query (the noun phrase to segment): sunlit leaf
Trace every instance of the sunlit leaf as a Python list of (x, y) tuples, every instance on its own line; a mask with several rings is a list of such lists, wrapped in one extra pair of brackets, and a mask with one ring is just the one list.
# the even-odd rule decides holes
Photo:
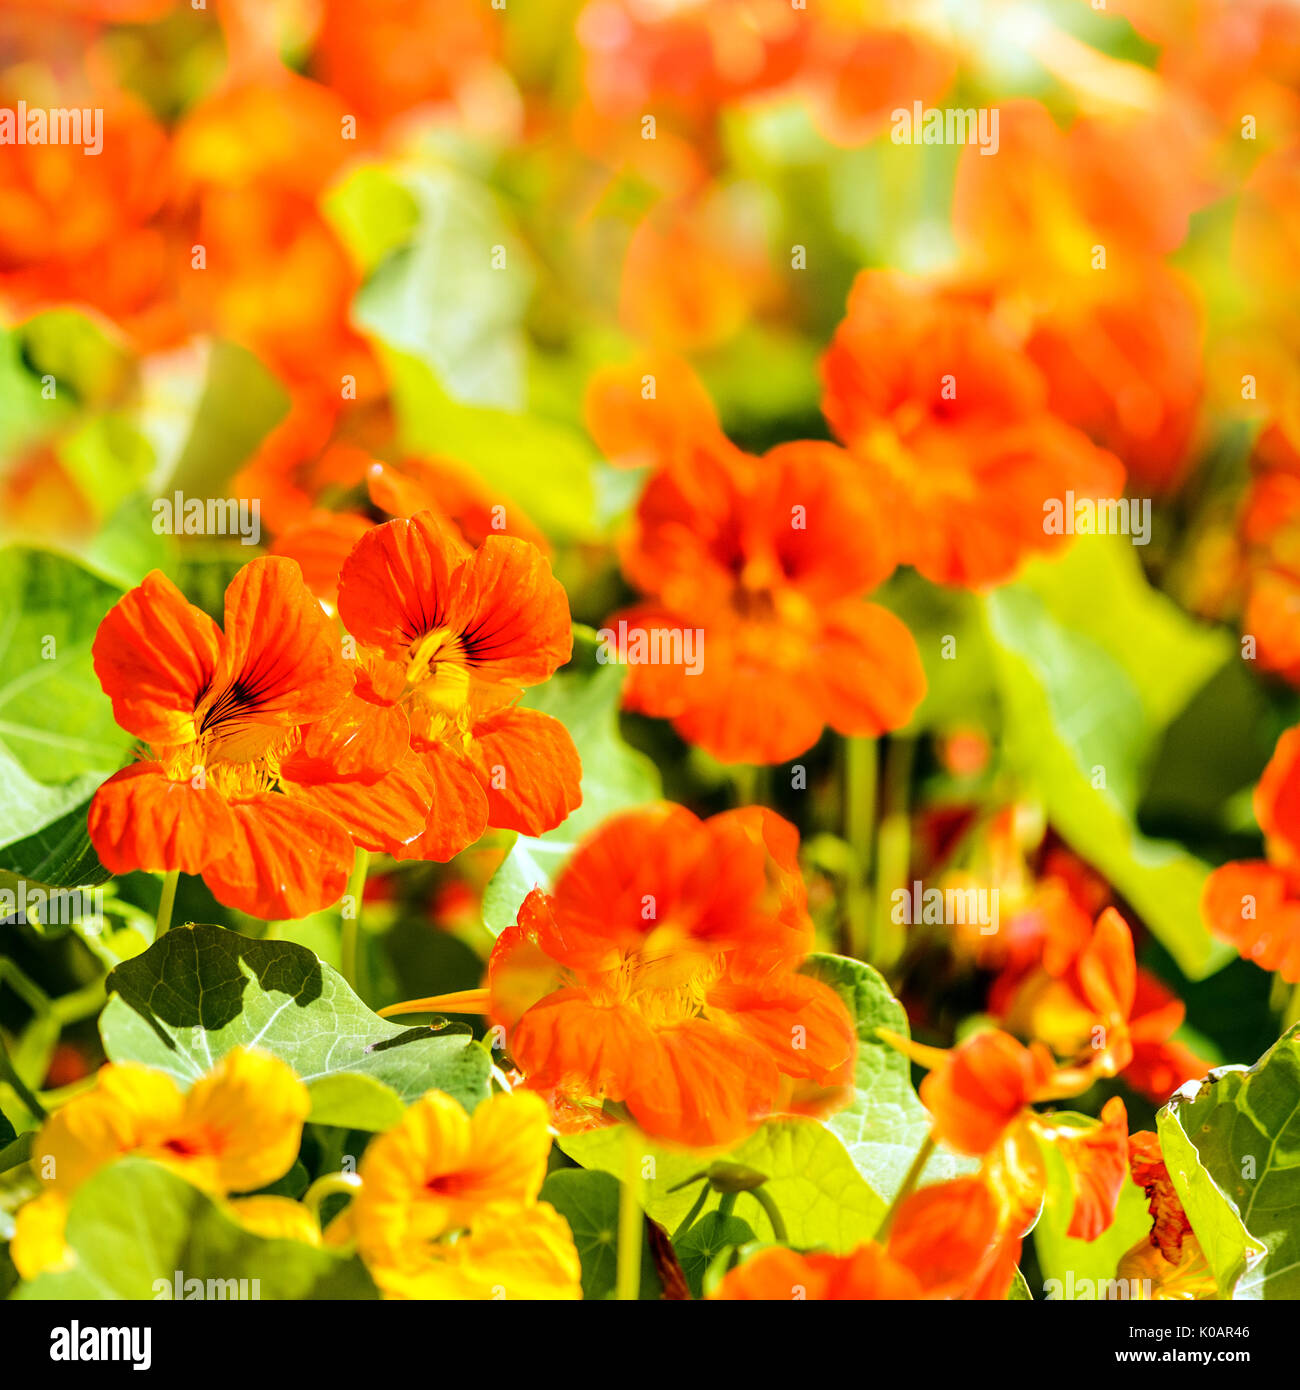
[[(565, 1219), (571, 1229), (582, 1266), (581, 1280), (584, 1299), (606, 1299), (614, 1294), (617, 1277), (617, 1239), (621, 1184), (607, 1173), (582, 1169), (559, 1169), (548, 1176), (541, 1190), (540, 1199), (553, 1205)], [(640, 1273), (639, 1298), (657, 1299), (662, 1289), (649, 1243), (643, 1239)]]
[[(111, 998), (101, 1018), (101, 1034), (110, 1060), (138, 1062), (163, 1069), (187, 1087), (235, 1046), (257, 1046), (285, 1060), (305, 1082), (330, 1123), (364, 1129), (379, 1128), (391, 1108), (374, 1087), (345, 1085), (336, 1078), (354, 1073), (380, 1083), (407, 1104), (432, 1088), (446, 1091), (470, 1109), (487, 1094), (491, 1062), (486, 1049), (465, 1034), (437, 1035), (427, 1027), (405, 1028), (380, 1020), (354, 995), (341, 976), (306, 949), (286, 941), (256, 941), (213, 925), (175, 928), (144, 953), (118, 966), (107, 978)], [(314, 1088), (324, 1087), (319, 1102)]]
[(1292, 1028), (1252, 1068), (1232, 1067), (1214, 1070), (1206, 1080), (1183, 1087), (1158, 1114), (1158, 1129), (1164, 1161), (1221, 1292), (1235, 1299), (1300, 1299), (1300, 1028)]
[[(782, 1213), (791, 1245), (805, 1248), (823, 1244), (841, 1253), (871, 1238), (885, 1211), (885, 1202), (867, 1185), (841, 1141), (827, 1128), (811, 1119), (793, 1117), (769, 1120), (725, 1157), (768, 1176), (765, 1190)], [(639, 1137), (640, 1151), (654, 1162), (654, 1177), (643, 1183), (643, 1203), (648, 1214), (671, 1231), (682, 1221), (697, 1195), (698, 1188), (668, 1191), (702, 1169), (699, 1154), (666, 1149)], [(624, 1171), (626, 1138), (622, 1126), (565, 1136), (558, 1141), (565, 1152), (580, 1165), (617, 1175)], [(761, 1239), (773, 1239), (771, 1223), (756, 1202), (741, 1197), (737, 1208)]]

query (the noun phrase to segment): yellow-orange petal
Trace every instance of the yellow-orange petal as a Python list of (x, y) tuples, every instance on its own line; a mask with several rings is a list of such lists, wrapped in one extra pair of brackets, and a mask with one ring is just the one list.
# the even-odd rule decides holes
[(71, 1268), (75, 1262), (75, 1254), (66, 1243), (65, 1234), (68, 1206), (64, 1196), (55, 1192), (46, 1192), (27, 1202), (16, 1213), (13, 1232), (8, 1247), (10, 1259), (21, 1278), (30, 1280), (45, 1272)]
[(311, 1103), (306, 1087), (286, 1063), (264, 1052), (240, 1047), (229, 1052), (185, 1094), (180, 1115), (162, 1131), (154, 1133), (139, 1151), (176, 1171), (197, 1186), (219, 1193), (251, 1191), (283, 1177), (295, 1160)]
[(258, 1195), (231, 1200), (227, 1205), (244, 1228), (266, 1238), (295, 1240), (308, 1245), (319, 1246), (323, 1243), (321, 1231), (316, 1219), (301, 1203), (285, 1197), (270, 1195)]

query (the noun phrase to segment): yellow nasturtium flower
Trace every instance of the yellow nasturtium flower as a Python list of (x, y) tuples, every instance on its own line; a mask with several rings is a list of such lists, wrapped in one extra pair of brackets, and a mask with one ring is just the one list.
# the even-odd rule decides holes
[(69, 1269), (73, 1261), (73, 1256), (64, 1239), (67, 1211), (67, 1200), (56, 1192), (47, 1192), (26, 1203), (17, 1213), (9, 1249), (10, 1257), (20, 1276), (29, 1280), (46, 1271)]
[(239, 1048), (232, 1050), (186, 1092), (167, 1073), (133, 1063), (109, 1064), (99, 1071), (94, 1088), (69, 1100), (45, 1122), (34, 1143), (31, 1164), (47, 1191), (18, 1211), (10, 1254), (19, 1273), (27, 1280), (46, 1269), (66, 1266), (69, 1256), (62, 1237), (68, 1204), (74, 1191), (99, 1169), (129, 1153), (156, 1161), (214, 1196), (260, 1188), (280, 1178), (294, 1163), (311, 1103), (306, 1087), (287, 1064), (263, 1052)]
[(533, 1093), (498, 1094), (482, 1102), (470, 1116), (448, 1095), (434, 1090), (409, 1107), (401, 1123), (371, 1142), (360, 1164), (361, 1189), (341, 1218), (380, 1288), (390, 1297), (430, 1299), (580, 1299), (580, 1262), (567, 1224), (549, 1204), (537, 1202), (551, 1144), (545, 1103)]

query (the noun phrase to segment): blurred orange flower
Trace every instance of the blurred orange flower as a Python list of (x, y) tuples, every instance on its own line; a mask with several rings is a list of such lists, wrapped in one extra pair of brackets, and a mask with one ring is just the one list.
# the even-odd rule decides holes
[(1288, 983), (1300, 983), (1300, 726), (1283, 732), (1254, 792), (1254, 813), (1265, 838), (1266, 861), (1233, 861), (1213, 871), (1206, 882), (1202, 902), (1203, 915), (1212, 932), (1235, 947), (1242, 957), (1281, 975)]
[[(615, 407), (629, 403), (603, 386), (596, 394), (598, 435), (617, 449), (638, 435), (665, 462), (646, 486), (622, 552), (624, 573), (648, 599), (607, 619), (611, 643), (629, 663), (624, 699), (627, 709), (671, 719), (680, 735), (723, 761), (778, 762), (811, 747), (827, 724), (846, 734), (873, 735), (906, 723), (925, 692), (925, 677), (911, 633), (892, 613), (861, 598), (889, 575), (895, 563), (886, 514), (859, 481), (843, 451), (821, 442), (786, 443), (759, 459), (732, 446), (705, 412), (699, 393), (678, 375), (668, 377), (663, 399), (640, 403), (623, 423)], [(684, 646), (687, 632), (699, 643), (693, 661)], [(654, 432), (638, 431), (637, 421), (655, 418)]]
[(1067, 537), (1047, 532), (1046, 504), (1070, 505), (1070, 499), (1120, 496), (1125, 475), (1119, 462), (1050, 412), (1047, 385), (1039, 371), (979, 306), (886, 271), (865, 271), (855, 281), (847, 311), (822, 362), (825, 414), (890, 517), (900, 562), (912, 564), (932, 581), (979, 588), (1008, 579), (1027, 554), (1059, 550)]
[(1203, 388), (1203, 315), (1189, 280), (1166, 267), (1160, 259), (1185, 239), (1189, 216), (1211, 196), (1212, 184), (1205, 172), (1205, 134), (1196, 123), (1163, 111), (1125, 117), (1082, 116), (1063, 131), (1037, 102), (1014, 102), (1001, 107), (999, 158), (987, 159), (969, 147), (960, 158), (954, 194), (953, 229), (962, 247), (964, 269), (1021, 323), (1021, 347), (1048, 381), (1050, 409), (1121, 458), (1132, 482), (1165, 492), (1180, 481), (1188, 466)]
[(1089, 1088), (1098, 1073), (1084, 1066), (1058, 1068), (1046, 1046), (1036, 1041), (1027, 1048), (1005, 1032), (983, 1029), (950, 1051), (925, 1047), (880, 1029), (885, 1040), (931, 1070), (921, 1083), (920, 1096), (933, 1118), (933, 1137), (960, 1152), (984, 1158), (984, 1173), (1000, 1198), (1002, 1232), (1017, 1244), (1044, 1199), (1047, 1176), (1041, 1145), (1052, 1145), (1065, 1161), (1075, 1198), (1068, 1234), (1089, 1241), (1110, 1225), (1126, 1171), (1127, 1115), (1122, 1099), (1113, 1096), (1103, 1108), (1099, 1125), (1091, 1128), (1057, 1122), (1051, 1114), (1034, 1111), (1032, 1105), (1077, 1095)]

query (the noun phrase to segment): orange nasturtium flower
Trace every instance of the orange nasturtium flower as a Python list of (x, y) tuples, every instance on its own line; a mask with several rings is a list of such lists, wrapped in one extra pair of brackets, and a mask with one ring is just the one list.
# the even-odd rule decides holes
[[(521, 905), (517, 924), (502, 932), (489, 961), (489, 988), (446, 1000), (447, 1007), (482, 1006), (506, 1032), (506, 1046), (529, 1088), (549, 1095), (554, 1111), (580, 1124), (598, 1122), (597, 1108), (607, 1101), (620, 1103), (648, 1136), (692, 1146), (713, 1147), (735, 1142), (766, 1116), (791, 1105), (814, 1087), (840, 1087), (850, 1078), (856, 1037), (846, 1010), (830, 987), (797, 972), (812, 942), (793, 828), (766, 809), (748, 808), (701, 821), (685, 808), (662, 805), (614, 816), (578, 847), (549, 894), (535, 889)], [(392, 1008), (385, 1013), (434, 1010), (441, 1002), (427, 998)]]
[(306, 1087), (285, 1062), (256, 1050), (235, 1048), (184, 1093), (168, 1073), (131, 1063), (105, 1065), (98, 1074), (95, 1087), (68, 1100), (43, 1125), (33, 1146), (32, 1170), (46, 1182), (46, 1191), (18, 1211), (10, 1251), (19, 1272), (28, 1280), (43, 1270), (63, 1265), (69, 1257), (63, 1237), (68, 1205), (77, 1188), (105, 1166), (130, 1153), (158, 1162), (213, 1196), (255, 1190), (283, 1177), (296, 1158), (311, 1102)]
[(396, 746), (371, 746), (350, 731), (371, 708), (350, 695), (355, 677), (343, 659), (335, 630), (305, 586), (295, 561), (263, 556), (243, 567), (226, 590), (225, 631), (190, 603), (161, 572), (153, 571), (104, 617), (93, 645), (95, 668), (121, 726), (150, 745), (151, 756), (117, 773), (97, 791), (89, 812), (89, 833), (102, 861), (114, 874), (139, 869), (200, 874), (217, 898), (229, 906), (266, 918), (298, 918), (339, 898), (353, 857), (353, 842), (382, 849), (396, 833), (409, 842), (421, 833), (432, 790), (402, 758), (404, 730), (397, 730)]
[[(432, 1091), (409, 1107), (399, 1125), (372, 1140), (359, 1165), (361, 1188), (339, 1221), (356, 1246), (380, 1288), (390, 1297), (428, 1299), (580, 1299), (580, 1262), (568, 1225), (549, 1204), (536, 1200), (546, 1174), (551, 1141), (544, 1101), (527, 1092), (497, 1094), (480, 1103), (471, 1116), (444, 1092)], [(337, 1238), (333, 1225), (326, 1238)]]
[(1117, 498), (1123, 493), (1124, 469), (1118, 460), (1050, 412), (1047, 384), (1039, 370), (975, 303), (925, 287), (891, 271), (861, 272), (849, 297), (847, 314), (823, 360), (824, 412), (884, 503), (899, 546), (898, 558), (937, 583), (981, 587), (1006, 580), (1027, 554), (1057, 550), (1067, 542), (1079, 499)]
[(1206, 882), (1202, 903), (1203, 915), (1213, 933), (1234, 945), (1242, 957), (1280, 974), (1288, 983), (1300, 983), (1300, 725), (1283, 732), (1254, 792), (1255, 817), (1265, 837), (1266, 861), (1231, 862), (1216, 869)]
[(964, 1178), (927, 1187), (910, 1195), (899, 1208), (885, 1244), (867, 1243), (846, 1255), (804, 1254), (782, 1247), (767, 1248), (727, 1274), (711, 1297), (728, 1301), (831, 1300), (1004, 1299), (1016, 1266), (998, 1240), (999, 1218), (996, 1198), (980, 1178)]
[(881, 1036), (931, 1070), (920, 1086), (921, 1099), (933, 1117), (933, 1137), (961, 1153), (983, 1158), (985, 1176), (1001, 1200), (1004, 1240), (1018, 1250), (1020, 1236), (1032, 1220), (1046, 1193), (1047, 1172), (1041, 1145), (1053, 1145), (1065, 1160), (1075, 1200), (1068, 1234), (1090, 1241), (1110, 1226), (1127, 1168), (1127, 1114), (1122, 1100), (1115, 1096), (1103, 1107), (1100, 1124), (1093, 1129), (1060, 1122), (1031, 1108), (1034, 1104), (1081, 1094), (1110, 1063), (1103, 1059), (1097, 1071), (1085, 1066), (1059, 1068), (1041, 1042), (1026, 1046), (1000, 1030), (981, 1031), (950, 1051), (922, 1046), (881, 1030)]
[(433, 785), (433, 805), (423, 836), (382, 846), (397, 857), (447, 860), (480, 837), (487, 825), (537, 835), (558, 825), (581, 802), (579, 757), (568, 732), (557, 719), (516, 704), (525, 688), (545, 681), (571, 655), (572, 633), (567, 597), (540, 551), (523, 539), (493, 535), (473, 550), (430, 511), (384, 524), (363, 535), (344, 565), (339, 580), (339, 615), (359, 645), (363, 672), (357, 692), (377, 708), (397, 707), (409, 725), (410, 746)]
[(1132, 1087), (1160, 1104), (1183, 1082), (1203, 1076), (1210, 1065), (1172, 1037), (1185, 1019), (1185, 1005), (1153, 975), (1136, 967), (1131, 932), (1115, 908), (1107, 908), (1079, 944), (1057, 939), (1051, 960), (1045, 952), (1042, 964), (1025, 972), (1003, 996), (1005, 1022), (1016, 1032), (1045, 1042), (1059, 1055), (1077, 1055), (1092, 1043), (1092, 1070), (1101, 1076), (1121, 1074)]
[(890, 575), (896, 562), (887, 517), (860, 482), (843, 450), (818, 441), (785, 444), (756, 459), (727, 442), (698, 387), (680, 369), (666, 376), (664, 397), (637, 402), (626, 380), (605, 374), (588, 398), (588, 420), (599, 441), (613, 457), (637, 461), (629, 446), (639, 430), (660, 464), (639, 503), (621, 558), (627, 578), (648, 597), (607, 620), (611, 641), (629, 665), (624, 695), (628, 709), (671, 720), (680, 735), (723, 761), (779, 762), (815, 744), (827, 723), (844, 734), (873, 736), (906, 723), (925, 692), (925, 678), (914, 640), (897, 616), (862, 598)]

